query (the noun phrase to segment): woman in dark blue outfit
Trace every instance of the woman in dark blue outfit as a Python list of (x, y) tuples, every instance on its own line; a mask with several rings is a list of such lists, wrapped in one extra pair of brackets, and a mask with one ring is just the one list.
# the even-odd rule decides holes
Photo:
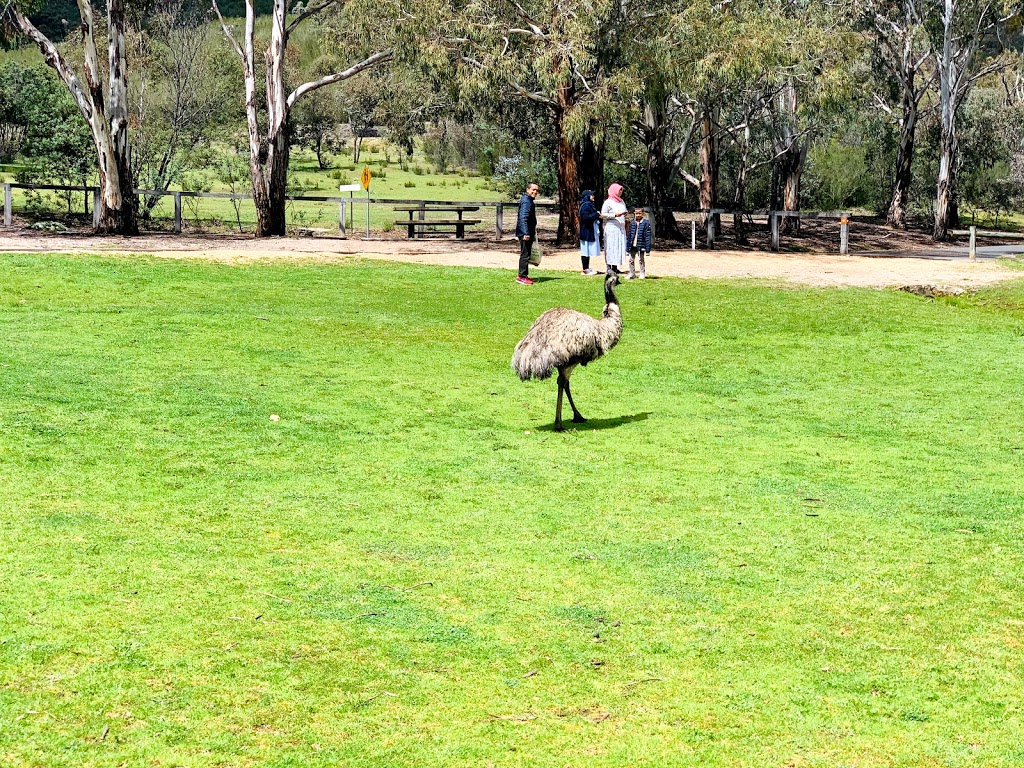
[(593, 275), (597, 273), (589, 267), (591, 257), (600, 256), (600, 248), (599, 225), (600, 214), (596, 206), (595, 193), (590, 190), (585, 190), (582, 196), (582, 201), (579, 212), (579, 237), (581, 253), (582, 275)]

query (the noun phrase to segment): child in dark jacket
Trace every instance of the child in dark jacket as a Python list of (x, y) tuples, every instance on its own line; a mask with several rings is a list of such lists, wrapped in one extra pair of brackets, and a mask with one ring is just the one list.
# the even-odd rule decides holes
[(639, 279), (646, 279), (645, 256), (650, 254), (651, 246), (651, 229), (650, 224), (645, 218), (645, 212), (643, 208), (635, 208), (634, 213), (634, 220), (629, 222), (627, 233), (627, 245), (630, 254), (628, 279), (634, 279), (638, 276), (635, 271), (635, 259), (639, 256), (640, 267), (639, 272)]

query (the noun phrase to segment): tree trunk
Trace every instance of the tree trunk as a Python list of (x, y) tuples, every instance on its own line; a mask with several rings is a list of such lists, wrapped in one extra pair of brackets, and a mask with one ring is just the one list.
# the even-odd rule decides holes
[(360, 161), (361, 147), (363, 141), (362, 137), (354, 133), (353, 138), (353, 163), (357, 165)]
[(599, 196), (605, 189), (604, 165), (605, 161), (605, 140), (603, 134), (596, 139), (589, 135), (584, 139), (578, 162), (578, 175), (580, 189), (593, 189)]
[(652, 211), (656, 233), (659, 238), (681, 241), (684, 237), (674, 218), (672, 194), (677, 168), (668, 154), (666, 145), (669, 126), (664, 95), (645, 99), (641, 118), (636, 125), (639, 136), (646, 149), (645, 179), (647, 199)]
[(288, 124), (284, 123), (274, 136), (269, 137), (269, 147), (266, 167), (267, 181), (265, 206), (262, 210), (257, 205), (257, 237), (286, 236), (287, 190), (287, 175), (290, 157), (290, 143), (288, 139)]
[[(720, 171), (720, 161), (718, 147), (718, 139), (716, 134), (718, 107), (705, 106), (701, 116), (701, 139), (699, 151), (699, 161), (701, 173), (698, 191), (699, 205), (702, 211), (709, 211), (718, 207), (718, 191)], [(717, 225), (720, 218), (719, 214), (713, 214)], [(705, 222), (710, 217), (705, 214)]]
[[(782, 210), (789, 212), (799, 212), (801, 205), (801, 191), (802, 175), (805, 168), (808, 148), (805, 142), (792, 143), (779, 159), (778, 165)], [(785, 217), (784, 226), (785, 231), (799, 234), (800, 226), (800, 221), (798, 217)]]
[(933, 241), (945, 241), (950, 238), (949, 230), (952, 225), (952, 214), (955, 209), (955, 161), (957, 150), (957, 141), (955, 130), (949, 130), (944, 127), (941, 138), (940, 163), (937, 186), (935, 221), (933, 231)]
[(905, 97), (903, 107), (903, 116), (900, 122), (900, 139), (896, 163), (892, 197), (887, 214), (887, 225), (896, 229), (906, 230), (909, 200), (913, 178), (912, 169), (916, 137), (917, 117), (917, 105)]
[(129, 152), (127, 102), (127, 76), (125, 50), (125, 25), (124, 0), (110, 0), (108, 7), (109, 77), (106, 91), (96, 43), (97, 35), (92, 5), (88, 0), (77, 0), (81, 21), (84, 85), (57, 47), (38, 30), (26, 16), (15, 8), (8, 9), (15, 26), (38, 47), (46, 62), (58, 75), (70, 92), (90, 129), (97, 157), (97, 169), (100, 181), (99, 234), (138, 234), (138, 204), (134, 194)]
[(955, 8), (953, 0), (946, 0), (942, 18), (944, 35), (943, 40), (943, 49), (938, 61), (940, 92), (941, 126), (939, 171), (937, 181), (935, 219), (933, 230), (933, 241), (948, 241), (951, 215), (954, 203), (955, 168), (957, 147), (955, 90), (957, 85), (958, 75), (955, 70), (955, 63), (953, 51), (953, 16)]
[(748, 115), (744, 129), (743, 136), (739, 143), (739, 155), (733, 202), (733, 221), (735, 241), (738, 245), (746, 245), (748, 241), (743, 214), (749, 169), (749, 160), (751, 133), (750, 120)]
[(558, 137), (557, 164), (559, 215), (556, 243), (560, 245), (573, 245), (578, 243), (579, 222), (578, 213), (580, 191), (576, 151), (566, 137), (563, 128), (563, 114), (560, 110), (555, 117), (556, 129)]

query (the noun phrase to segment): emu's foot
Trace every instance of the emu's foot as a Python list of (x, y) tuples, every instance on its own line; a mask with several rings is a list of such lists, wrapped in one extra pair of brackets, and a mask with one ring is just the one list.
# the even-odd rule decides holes
[(554, 426), (554, 431), (559, 432), (563, 432), (565, 431), (565, 427), (563, 426), (562, 422), (556, 422)]
[(575, 414), (572, 420), (575, 423), (584, 423), (588, 420), (580, 414)]

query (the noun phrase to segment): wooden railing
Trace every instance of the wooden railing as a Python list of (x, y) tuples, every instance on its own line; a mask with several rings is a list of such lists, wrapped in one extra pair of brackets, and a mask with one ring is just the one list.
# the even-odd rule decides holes
[[(418, 220), (424, 222), (423, 227), (430, 226), (426, 216), (427, 206), (452, 204), (452, 201), (354, 197), (287, 195), (286, 199), (290, 201), (337, 203), (339, 207), (338, 216), (339, 231), (346, 234), (346, 220), (347, 206), (375, 205), (419, 205)], [(13, 221), (13, 189), (36, 191), (77, 192), (92, 193), (93, 226), (98, 226), (99, 206), (99, 188), (94, 186), (74, 186), (9, 183), (4, 182), (0, 187), (3, 191), (3, 227), (11, 228)], [(251, 194), (188, 191), (184, 190), (157, 190), (135, 189), (137, 195), (153, 198), (171, 197), (173, 201), (173, 232), (182, 233), (184, 220), (182, 198), (208, 198), (252, 201)], [(504, 222), (504, 211), (507, 206), (516, 207), (516, 203), (499, 201), (469, 202), (458, 201), (460, 205), (495, 208), (495, 238), (499, 240), (505, 235)], [(537, 203), (537, 208), (557, 210), (557, 205), (553, 203)]]
[[(849, 254), (849, 225), (851, 217), (850, 213), (841, 211), (792, 211), (770, 210), (734, 211), (726, 209), (706, 209), (699, 212), (706, 216), (706, 242), (709, 249), (713, 247), (718, 238), (718, 219), (720, 215), (767, 216), (770, 232), (770, 247), (772, 251), (779, 251), (781, 246), (781, 221), (786, 218), (807, 219), (825, 219), (838, 220), (840, 224), (840, 254), (845, 255)], [(696, 221), (692, 223), (691, 238), (692, 249), (696, 249)]]

